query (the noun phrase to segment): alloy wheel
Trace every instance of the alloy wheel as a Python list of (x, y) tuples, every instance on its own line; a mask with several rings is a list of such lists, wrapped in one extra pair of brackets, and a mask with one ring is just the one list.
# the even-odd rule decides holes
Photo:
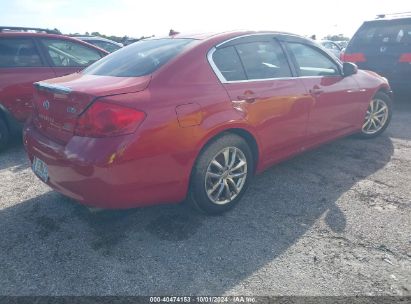
[(367, 111), (362, 129), (363, 133), (371, 135), (376, 133), (380, 131), (385, 125), (389, 116), (389, 110), (387, 105), (385, 101), (381, 99), (373, 99), (370, 103)]
[(247, 176), (247, 160), (243, 152), (238, 147), (226, 147), (215, 155), (209, 164), (206, 172), (205, 181), (205, 188), (209, 199), (214, 203), (220, 205), (226, 204), (234, 200), (239, 195), (245, 184)]

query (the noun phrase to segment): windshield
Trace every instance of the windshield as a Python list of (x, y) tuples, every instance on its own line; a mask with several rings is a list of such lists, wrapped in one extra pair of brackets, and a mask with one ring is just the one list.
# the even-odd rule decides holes
[(142, 40), (123, 48), (109, 55), (93, 64), (83, 71), (83, 74), (108, 76), (127, 77), (136, 77), (150, 74), (166, 63), (180, 53), (194, 39), (158, 39), (154, 40)]
[(353, 41), (353, 45), (374, 45), (389, 44), (393, 45), (398, 44), (411, 44), (411, 20), (405, 20), (383, 21), (368, 22), (364, 24), (359, 30), (354, 37)]

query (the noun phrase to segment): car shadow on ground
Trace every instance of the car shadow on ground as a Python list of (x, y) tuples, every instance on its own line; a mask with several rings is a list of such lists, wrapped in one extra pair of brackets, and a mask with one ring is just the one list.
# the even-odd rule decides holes
[(384, 167), (389, 161), (394, 151), (393, 144), (388, 136), (384, 135), (376, 139), (363, 141), (351, 137), (337, 141), (276, 166), (257, 176), (239, 205), (233, 210), (223, 215), (210, 217), (198, 214), (184, 205), (169, 205), (123, 211), (109, 211), (94, 214), (69, 199), (51, 191), (5, 209), (0, 212), (0, 275), (0, 294), (104, 295), (111, 294), (201, 294), (216, 295), (225, 292), (278, 257), (299, 240), (317, 220), (323, 219), (333, 233), (344, 232), (346, 224), (344, 214), (338, 207), (338, 199), (358, 182)]

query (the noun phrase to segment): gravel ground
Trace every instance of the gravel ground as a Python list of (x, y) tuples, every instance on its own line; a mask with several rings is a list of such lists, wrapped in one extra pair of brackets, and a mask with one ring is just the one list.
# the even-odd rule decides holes
[(183, 205), (162, 206), (118, 212), (89, 213), (87, 209), (54, 192), (37, 180), (30, 169), (21, 144), (17, 143), (0, 156), (0, 295), (239, 295), (411, 295), (411, 99), (397, 105), (391, 126), (380, 138), (366, 141), (350, 138), (340, 140), (276, 166), (257, 177), (240, 204), (232, 211), (222, 216), (210, 217), (199, 215)]

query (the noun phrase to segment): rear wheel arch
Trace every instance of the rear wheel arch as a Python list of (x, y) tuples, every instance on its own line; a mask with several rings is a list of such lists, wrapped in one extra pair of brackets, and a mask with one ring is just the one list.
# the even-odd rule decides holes
[(260, 158), (260, 150), (259, 145), (255, 135), (250, 131), (240, 127), (231, 127), (224, 129), (220, 130), (208, 137), (202, 144), (196, 156), (193, 166), (194, 167), (196, 162), (198, 158), (201, 154), (206, 148), (210, 144), (226, 134), (234, 134), (239, 136), (245, 140), (251, 150), (255, 166), (254, 167), (255, 171), (257, 169)]
[[(248, 131), (240, 128), (229, 128), (216, 133), (205, 141), (198, 153), (192, 167), (189, 182), (189, 186), (185, 201), (195, 209), (204, 213), (211, 214), (218, 214), (227, 211), (237, 204), (246, 190), (256, 171), (258, 156), (258, 147), (257, 142), (253, 135)], [(226, 158), (226, 167), (221, 167), (221, 158), (220, 161), (220, 169), (226, 171), (222, 173), (213, 172), (214, 176), (210, 179), (221, 177), (217, 184), (223, 185), (221, 179), (226, 179), (231, 180), (231, 183), (225, 181), (225, 186), (223, 194), (229, 192), (229, 198), (222, 202), (220, 200), (221, 188), (217, 195), (218, 203), (210, 197), (208, 173), (210, 169), (210, 161), (219, 155), (221, 156), (222, 150), (232, 151), (238, 149), (237, 154), (228, 152), (229, 158), (239, 154), (239, 159), (243, 158), (247, 159), (244, 173), (246, 177), (241, 176), (233, 177), (239, 173), (231, 170), (239, 170), (240, 167), (236, 169), (232, 169), (233, 160), (228, 167)], [(234, 185), (235, 190), (228, 185)], [(211, 183), (212, 189), (217, 190)]]
[(255, 165), (255, 170), (257, 167), (257, 165), (260, 158), (258, 143), (257, 143), (256, 139), (253, 134), (246, 130), (241, 128), (233, 128), (235, 129), (230, 129), (225, 133), (232, 133), (238, 135), (244, 139), (247, 143), (252, 151), (254, 163)]

